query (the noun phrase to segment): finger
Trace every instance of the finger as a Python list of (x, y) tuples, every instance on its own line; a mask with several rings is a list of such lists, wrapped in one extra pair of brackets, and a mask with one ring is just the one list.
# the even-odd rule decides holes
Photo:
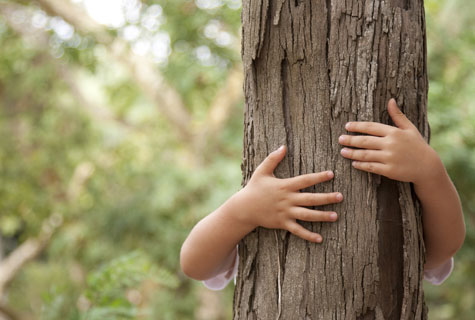
[(315, 210), (310, 209), (302, 207), (294, 207), (291, 211), (292, 216), (294, 219), (311, 222), (333, 222), (337, 220), (338, 215), (334, 212)]
[(383, 143), (382, 138), (378, 137), (370, 136), (359, 136), (345, 135), (341, 135), (339, 138), (339, 143), (343, 145), (348, 146), (367, 149), (382, 149), (382, 145)]
[(314, 233), (306, 229), (296, 222), (292, 222), (287, 226), (287, 230), (291, 232), (293, 234), (305, 240), (318, 243), (322, 242), (322, 238), (318, 233)]
[(337, 191), (333, 193), (299, 193), (295, 194), (294, 201), (295, 205), (302, 206), (317, 206), (341, 202), (343, 199), (343, 195)]
[(351, 132), (356, 132), (368, 134), (376, 136), (385, 136), (395, 129), (394, 127), (387, 125), (375, 122), (348, 122), (345, 126), (346, 130), (350, 131)]
[(333, 171), (325, 171), (323, 172), (307, 174), (302, 175), (286, 179), (285, 179), (288, 186), (293, 190), (298, 190), (306, 188), (314, 185), (320, 183), (330, 180), (334, 177)]
[(346, 158), (359, 161), (366, 162), (383, 162), (384, 158), (384, 152), (379, 150), (369, 150), (359, 149), (343, 148), (341, 151), (341, 155)]
[(396, 103), (395, 99), (390, 99), (388, 103), (388, 112), (391, 117), (391, 118), (396, 126), (401, 129), (408, 129), (413, 127), (412, 123), (404, 114), (399, 108)]
[(381, 163), (375, 162), (369, 162), (353, 161), (352, 164), (354, 168), (364, 171), (376, 174), (383, 175), (384, 175), (385, 169), (385, 165)]
[(266, 175), (272, 175), (275, 169), (284, 157), (286, 153), (286, 147), (283, 145), (268, 155), (257, 168), (256, 167), (255, 173)]

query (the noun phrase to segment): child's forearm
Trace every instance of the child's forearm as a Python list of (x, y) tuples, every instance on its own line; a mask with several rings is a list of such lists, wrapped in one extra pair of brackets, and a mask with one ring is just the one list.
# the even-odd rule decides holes
[(460, 200), (458, 194), (441, 161), (437, 154), (433, 150), (429, 162), (431, 175), (419, 181), (414, 182), (415, 191), (421, 203), (422, 207), (424, 234), (424, 238), (426, 250), (426, 261), (425, 268), (430, 269), (435, 268), (446, 261), (455, 254), (462, 245), (465, 237), (465, 227)]
[(346, 147), (341, 150), (341, 154), (346, 158), (353, 160), (352, 165), (357, 169), (385, 176), (398, 181), (413, 183), (418, 197), (422, 205), (423, 224), (426, 249), (426, 268), (431, 269), (437, 267), (453, 256), (463, 243), (465, 235), (465, 228), (460, 200), (456, 191), (438, 155), (426, 142), (416, 127), (399, 109), (395, 100), (391, 99), (388, 103), (388, 112), (396, 127), (374, 122), (348, 122), (345, 127), (350, 132), (360, 133), (366, 135), (341, 135), (338, 142)]
[(243, 237), (253, 230), (256, 227), (245, 223), (239, 217), (243, 210), (243, 205), (242, 192), (238, 192), (229, 199), (220, 207), (202, 220), (195, 226), (183, 244), (180, 255), (181, 268), (186, 275), (197, 280), (206, 280), (228, 269), (233, 265), (236, 253), (236, 246)]
[(250, 232), (259, 226), (270, 229), (284, 229), (303, 239), (318, 243), (323, 240), (322, 236), (303, 227), (297, 220), (317, 222), (333, 222), (337, 220), (337, 213), (311, 209), (307, 208), (341, 202), (344, 198), (339, 192), (327, 193), (310, 193), (298, 191), (320, 183), (331, 180), (334, 175), (331, 171), (307, 174), (285, 179), (276, 178), (273, 173), (280, 161), (284, 158), (286, 149), (284, 145), (280, 148), (269, 154), (255, 170), (251, 178), (244, 188), (227, 200), (223, 205), (199, 222), (193, 229), (183, 244), (180, 257), (181, 267), (185, 274), (195, 279), (202, 280), (208, 279), (231, 267), (235, 258), (235, 249), (240, 240)]

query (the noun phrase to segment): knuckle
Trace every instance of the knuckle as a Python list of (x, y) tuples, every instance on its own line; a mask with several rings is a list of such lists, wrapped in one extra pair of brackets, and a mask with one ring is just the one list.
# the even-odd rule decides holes
[(288, 189), (286, 185), (284, 184), (280, 184), (276, 186), (277, 190), (277, 192), (281, 193), (285, 193), (287, 190)]
[(389, 160), (394, 158), (395, 157), (395, 153), (392, 151), (386, 151), (388, 152), (384, 152), (382, 157), (383, 159), (384, 160), (389, 161)]
[(277, 219), (277, 221), (275, 223), (276, 228), (279, 229), (287, 229), (288, 231), (288, 227), (287, 224), (282, 221), (282, 219)]
[(289, 224), (286, 229), (293, 234), (296, 234), (297, 236), (298, 232), (298, 227), (294, 224)]
[(313, 173), (309, 174), (310, 178), (311, 179), (313, 183), (319, 182), (324, 177), (324, 173), (320, 172), (316, 172), (318, 173)]
[(306, 202), (308, 206), (311, 206), (318, 205), (320, 198), (318, 194), (312, 193), (308, 195), (307, 202)]
[(396, 167), (392, 164), (389, 164), (386, 169), (386, 170), (383, 171), (386, 173), (394, 173), (396, 171)]
[(321, 215), (321, 220), (324, 221), (330, 221), (332, 220), (330, 214), (332, 213), (326, 212)]
[(394, 128), (393, 131), (393, 137), (399, 139), (405, 135), (405, 134), (404, 130), (398, 128)]
[(325, 172), (314, 173), (314, 178), (315, 182), (319, 183), (320, 182), (326, 180), (328, 178), (328, 174)]
[(287, 192), (288, 188), (289, 190), (288, 183), (285, 179), (276, 179), (274, 183), (276, 184), (277, 191), (282, 193)]
[(310, 241), (312, 240), (312, 234), (308, 229), (304, 228), (303, 227), (300, 233), (300, 237), (305, 240)]
[(313, 179), (311, 175), (307, 175), (303, 177), (303, 182), (305, 185), (309, 185), (313, 183)]
[(319, 211), (318, 213), (318, 217), (320, 221), (331, 221), (330, 213), (325, 211)]
[(309, 203), (313, 205), (315, 205), (319, 203), (320, 201), (320, 196), (318, 194), (314, 193), (310, 194), (309, 193), (308, 202)]
[(415, 125), (411, 123), (411, 125), (409, 129), (409, 133), (410, 132), (415, 135), (420, 136), (421, 136), (421, 132), (419, 130)]
[(311, 220), (311, 214), (307, 212), (302, 212), (301, 214), (301, 218), (298, 220), (309, 221)]
[(350, 135), (346, 136), (345, 142), (349, 145), (352, 145), (354, 141), (354, 136)]
[(325, 219), (322, 214), (322, 212), (318, 210), (314, 210), (313, 215), (313, 221), (324, 221)]
[(296, 210), (293, 216), (296, 220), (305, 220), (306, 216), (304, 212), (302, 212), (302, 210), (298, 209), (300, 210)]
[(369, 146), (370, 146), (372, 139), (369, 137), (362, 137), (361, 142), (361, 147), (365, 148)]
[(277, 218), (277, 222), (280, 226), (280, 228), (285, 229), (290, 222), (291, 222), (293, 218), (292, 211), (291, 211), (283, 209), (282, 210), (281, 209)]
[(390, 138), (389, 136), (386, 142), (387, 146), (389, 149), (393, 149), (394, 148), (396, 144), (396, 140), (395, 138), (391, 136)]
[(275, 209), (275, 216), (278, 218), (283, 217), (285, 215), (284, 204), (282, 200), (277, 200), (276, 206)]

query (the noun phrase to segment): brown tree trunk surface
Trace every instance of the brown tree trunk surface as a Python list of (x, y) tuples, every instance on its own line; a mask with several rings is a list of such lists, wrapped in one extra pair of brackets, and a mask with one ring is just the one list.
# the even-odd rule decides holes
[(302, 223), (305, 227), (322, 234), (324, 241), (321, 245), (307, 242), (284, 231), (259, 228), (247, 236), (239, 245), (240, 262), (234, 300), (234, 319), (427, 319), (422, 287), (424, 256), (420, 208), (410, 185), (353, 169), (349, 160), (340, 156), (339, 136), (345, 132), (344, 126), (347, 121), (374, 121), (390, 124), (386, 103), (392, 96), (426, 139), (430, 133), (426, 118), (427, 88), (424, 1), (385, 0), (347, 1), (335, 0), (244, 0), (242, 16), (243, 32), (242, 53), (245, 77), (244, 87), (246, 100), (244, 129), (243, 184), (247, 183), (258, 164), (282, 143), (288, 145), (288, 154), (276, 170), (276, 176), (282, 178), (333, 169), (335, 177), (332, 181), (304, 190), (315, 192), (340, 192), (345, 196), (342, 203), (323, 208), (339, 212), (339, 221), (335, 223)]

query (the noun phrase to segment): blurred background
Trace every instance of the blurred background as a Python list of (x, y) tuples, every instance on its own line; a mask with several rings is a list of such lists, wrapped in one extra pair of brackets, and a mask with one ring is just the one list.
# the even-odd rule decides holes
[[(187, 279), (179, 270), (179, 250), (184, 239), (194, 224), (240, 188), (243, 110), (242, 81), (240, 58), (240, 0), (74, 0), (0, 1), (0, 307), (6, 319), (64, 320), (69, 319), (231, 319), (232, 285), (220, 293), (208, 291), (198, 282)], [(472, 319), (475, 312), (475, 25), (475, 2), (467, 0), (425, 0), (426, 9), (430, 84), (429, 111), (433, 147), (439, 152), (462, 197), (468, 233), (465, 244), (456, 257), (456, 267), (451, 277), (440, 288), (425, 284), (430, 319)]]

